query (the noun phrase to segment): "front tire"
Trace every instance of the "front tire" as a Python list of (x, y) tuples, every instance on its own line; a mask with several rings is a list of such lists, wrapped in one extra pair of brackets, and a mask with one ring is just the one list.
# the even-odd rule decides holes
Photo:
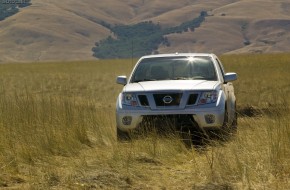
[(180, 136), (182, 141), (187, 148), (191, 148), (192, 146), (193, 137), (189, 127), (182, 127), (180, 130)]
[(117, 129), (117, 140), (119, 141), (123, 141), (130, 140), (130, 137), (128, 132), (123, 131), (118, 128)]
[(237, 133), (238, 122), (238, 118), (237, 113), (236, 111), (235, 114), (231, 127), (231, 131), (233, 134)]
[(226, 139), (231, 135), (236, 133), (237, 131), (237, 113), (236, 111), (232, 122), (233, 123), (229, 123), (229, 118), (227, 109), (225, 109), (225, 112), (223, 125), (221, 129), (221, 133), (223, 138)]

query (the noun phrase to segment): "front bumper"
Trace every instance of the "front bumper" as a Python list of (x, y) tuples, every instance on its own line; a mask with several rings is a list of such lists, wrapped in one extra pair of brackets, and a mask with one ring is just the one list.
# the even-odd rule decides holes
[(214, 105), (214, 107), (210, 107), (210, 105), (199, 106), (189, 107), (182, 110), (171, 110), (165, 109), (161, 110), (141, 109), (136, 109), (132, 110), (125, 107), (121, 108), (117, 106), (116, 113), (116, 118), (117, 126), (120, 130), (125, 131), (129, 131), (138, 127), (142, 123), (144, 116), (158, 116), (187, 115), (191, 115), (192, 117), (199, 127), (206, 128), (218, 128), (223, 126), (224, 120), (225, 108), (224, 104), (218, 106)]

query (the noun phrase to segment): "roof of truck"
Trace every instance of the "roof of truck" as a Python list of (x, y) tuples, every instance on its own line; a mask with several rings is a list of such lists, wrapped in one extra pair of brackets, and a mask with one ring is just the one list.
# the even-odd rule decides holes
[(207, 56), (214, 57), (215, 55), (211, 53), (171, 53), (169, 54), (163, 54), (147, 55), (140, 57), (143, 58), (149, 58), (164, 57), (175, 57), (179, 56), (184, 57), (184, 56), (189, 57), (194, 56), (192, 57), (197, 56)]

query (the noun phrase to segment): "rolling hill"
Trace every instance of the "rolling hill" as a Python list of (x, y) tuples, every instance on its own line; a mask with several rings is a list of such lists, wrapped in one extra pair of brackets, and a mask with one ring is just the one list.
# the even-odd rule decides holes
[(212, 52), (217, 54), (234, 53), (290, 52), (290, 32), (290, 2), (286, 0), (223, 0), (219, 1), (187, 0), (172, 1), (150, 0), (117, 0), (99, 1), (85, 0), (81, 1), (73, 0), (58, 1), (54, 0), (31, 0), (32, 5), (21, 9), (18, 13), (0, 22), (0, 62), (50, 61), (55, 60), (89, 60), (94, 59), (92, 49), (95, 43), (112, 35), (111, 31), (99, 23), (104, 22), (112, 25), (121, 24), (128, 25), (146, 21), (152, 21), (164, 28), (173, 27), (197, 17), (202, 10), (207, 11), (209, 15), (199, 28), (188, 32), (169, 34), (165, 36), (170, 41), (170, 46), (161, 45), (158, 49), (159, 53), (172, 52)]

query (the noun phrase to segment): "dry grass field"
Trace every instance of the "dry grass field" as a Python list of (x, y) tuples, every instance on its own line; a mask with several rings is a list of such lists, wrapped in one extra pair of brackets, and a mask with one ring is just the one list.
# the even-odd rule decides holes
[(289, 98), (290, 90), (290, 54), (266, 54), (264, 55), (229, 55), (221, 56), (227, 71), (234, 71), (238, 73), (239, 77), (238, 81), (234, 82), (239, 112), (239, 126), (238, 133), (227, 140), (213, 139), (211, 143), (202, 147), (187, 148), (177, 137), (161, 137), (154, 134), (127, 142), (117, 142), (115, 135), (115, 119), (114, 110), (116, 98), (122, 87), (114, 83), (116, 76), (124, 74), (128, 75), (132, 68), (132, 60), (114, 60), (71, 62), (55, 62), (0, 65), (0, 189), (198, 189), (217, 189), (221, 190), (232, 189), (290, 189), (290, 102)]

